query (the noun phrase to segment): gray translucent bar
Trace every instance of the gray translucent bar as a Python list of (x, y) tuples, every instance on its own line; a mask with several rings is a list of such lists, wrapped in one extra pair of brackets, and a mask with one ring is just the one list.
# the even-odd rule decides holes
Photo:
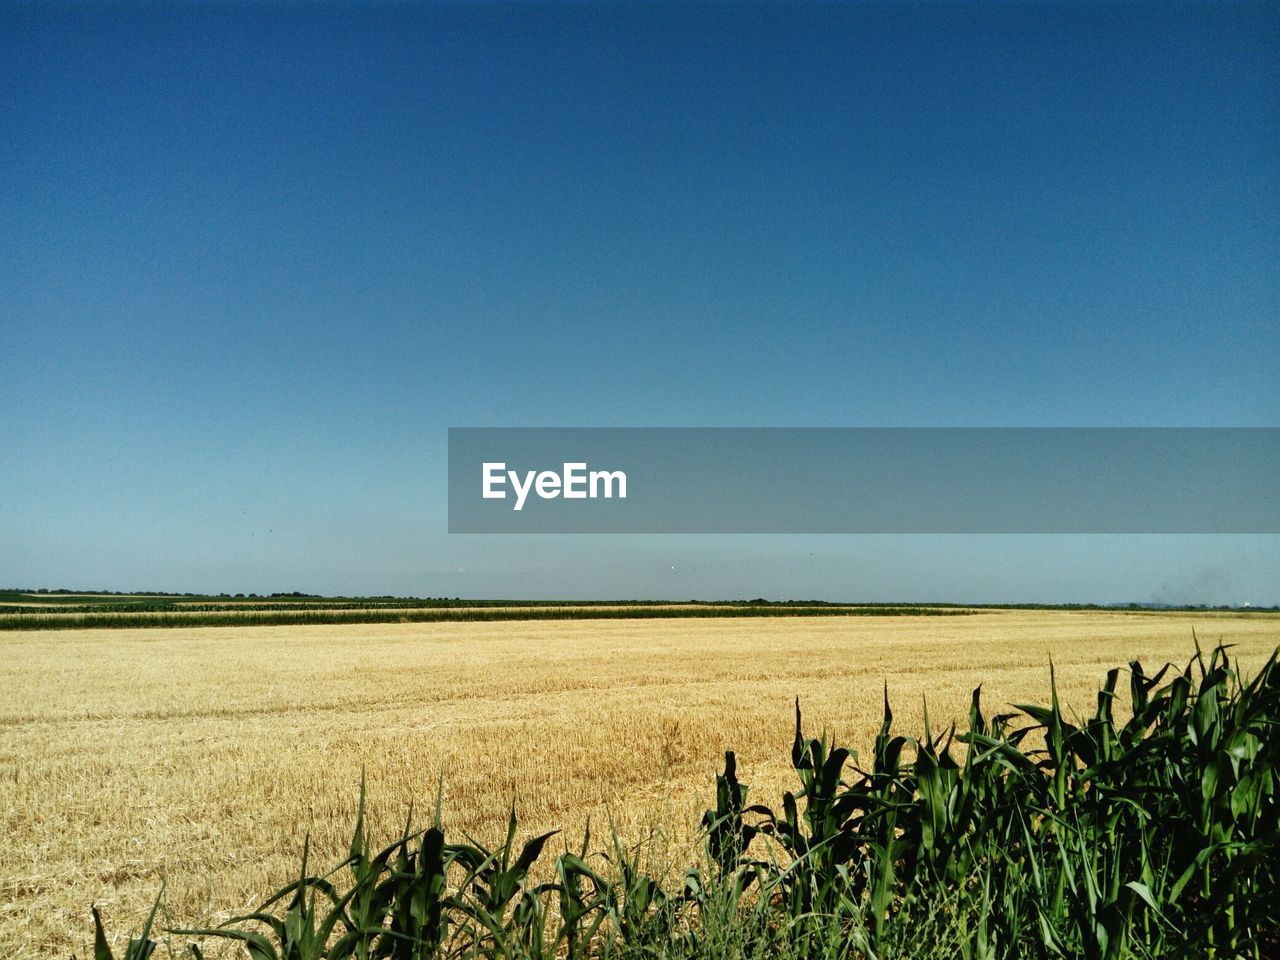
[[(449, 531), (460, 533), (1280, 533), (1280, 428), (453, 428), (449, 430)], [(489, 484), (490, 498), (483, 497), (485, 464), (503, 463), (522, 485), (529, 471), (566, 474), (565, 464), (585, 464), (585, 471), (626, 473), (625, 499), (601, 477), (593, 496), (565, 499), (550, 476), (543, 482), (544, 498), (531, 485), (519, 511), (511, 477)], [(590, 485), (570, 467), (573, 493), (586, 493)]]

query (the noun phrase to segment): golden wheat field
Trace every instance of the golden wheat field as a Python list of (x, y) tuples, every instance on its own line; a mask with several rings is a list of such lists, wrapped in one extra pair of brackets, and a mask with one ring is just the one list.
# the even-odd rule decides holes
[(1139, 656), (1150, 665), (1191, 657), (1193, 628), (1204, 646), (1229, 641), (1246, 669), (1256, 668), (1280, 641), (1277, 616), (995, 610), (966, 616), (610, 620), (85, 630), (0, 635), (0, 957), (90, 955), (90, 902), (97, 902), (118, 934), (135, 927), (164, 883), (163, 923), (206, 925), (252, 905), (293, 877), (306, 834), (317, 864), (339, 859), (349, 841), (363, 767), (375, 832), (389, 837), (402, 826), (411, 800), (426, 818), (442, 776), (446, 829), (496, 840), (514, 800), (525, 832), (564, 826), (566, 843), (577, 846), (586, 818), (603, 834), (610, 818), (630, 838), (659, 826), (680, 859), (699, 813), (714, 797), (713, 777), (727, 748), (738, 751), (740, 776), (770, 802), (787, 786), (794, 697), (800, 697), (807, 725), (866, 748), (880, 722), (882, 687), (887, 682), (900, 730), (918, 733), (926, 697), (935, 728), (965, 717), (972, 688), (982, 683), (988, 713), (1012, 702), (1043, 702), (1052, 656), (1064, 700), (1081, 713), (1091, 710), (1105, 670)]

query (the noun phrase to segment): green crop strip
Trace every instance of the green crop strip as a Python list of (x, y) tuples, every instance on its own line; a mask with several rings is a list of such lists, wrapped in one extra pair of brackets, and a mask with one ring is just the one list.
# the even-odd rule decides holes
[(174, 610), (66, 613), (0, 613), (0, 630), (54, 630), (58, 629), (298, 625), (303, 624), (353, 624), (608, 619), (843, 616), (960, 616), (972, 612), (964, 609), (923, 607), (753, 606), (726, 605), (606, 607), (581, 606), (426, 608), (306, 610), (241, 608), (237, 610), (203, 611)]

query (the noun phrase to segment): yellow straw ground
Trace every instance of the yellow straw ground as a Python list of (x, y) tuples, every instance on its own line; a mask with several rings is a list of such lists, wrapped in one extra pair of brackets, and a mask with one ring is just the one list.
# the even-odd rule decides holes
[(663, 824), (678, 858), (701, 809), (713, 800), (713, 777), (727, 748), (738, 751), (740, 775), (766, 803), (788, 786), (793, 699), (800, 696), (809, 731), (824, 729), (865, 750), (880, 722), (882, 685), (887, 681), (900, 732), (918, 733), (926, 697), (935, 728), (965, 719), (971, 690), (982, 683), (988, 714), (1014, 702), (1044, 702), (1052, 656), (1065, 703), (1089, 713), (1106, 669), (1139, 657), (1150, 666), (1191, 657), (1193, 628), (1204, 646), (1229, 641), (1246, 670), (1256, 669), (1280, 640), (1277, 616), (1000, 610), (968, 616), (561, 621), (85, 630), (0, 634), (0, 957), (91, 955), (89, 905), (96, 901), (119, 934), (136, 927), (164, 882), (166, 923), (208, 925), (249, 906), (293, 877), (308, 832), (317, 866), (340, 858), (351, 835), (362, 766), (367, 772), (370, 816), (377, 838), (389, 838), (402, 824), (411, 799), (425, 819), (443, 773), (446, 829), (497, 840), (514, 799), (524, 832), (561, 827), (575, 846), (587, 817), (602, 834), (609, 816), (628, 837)]

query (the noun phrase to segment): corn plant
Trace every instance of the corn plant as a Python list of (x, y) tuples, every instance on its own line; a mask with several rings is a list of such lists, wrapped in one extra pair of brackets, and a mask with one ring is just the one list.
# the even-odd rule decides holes
[[(170, 933), (231, 943), (252, 960), (532, 960), (604, 958), (817, 958), (871, 960), (917, 957), (1124, 960), (1131, 958), (1271, 958), (1280, 956), (1280, 668), (1275, 654), (1253, 678), (1245, 678), (1222, 645), (1178, 670), (1168, 665), (1150, 676), (1137, 661), (1128, 666), (1128, 709), (1120, 720), (1121, 670), (1108, 672), (1088, 717), (1067, 716), (1050, 667), (1048, 705), (1025, 704), (987, 719), (975, 689), (965, 730), (933, 730), (927, 712), (919, 738), (895, 734), (887, 689), (882, 721), (865, 770), (854, 752), (825, 736), (806, 737), (798, 700), (790, 761), (798, 784), (775, 807), (750, 802), (732, 751), (715, 781), (715, 803), (701, 821), (705, 858), (673, 883), (670, 871), (648, 866), (645, 843), (625, 845), (614, 830), (602, 851), (592, 852), (589, 827), (579, 844), (539, 870), (552, 832), (520, 842), (514, 808), (503, 840), (491, 848), (472, 838), (448, 843), (442, 826), (439, 794), (431, 826), (414, 831), (411, 817), (394, 843), (375, 851), (364, 823), (364, 786), (348, 858), (324, 874), (310, 874), (305, 844), (298, 877), (253, 911), (215, 928)], [(124, 960), (149, 960), (155, 907), (141, 934), (129, 943)], [(114, 960), (95, 908), (95, 960)]]

